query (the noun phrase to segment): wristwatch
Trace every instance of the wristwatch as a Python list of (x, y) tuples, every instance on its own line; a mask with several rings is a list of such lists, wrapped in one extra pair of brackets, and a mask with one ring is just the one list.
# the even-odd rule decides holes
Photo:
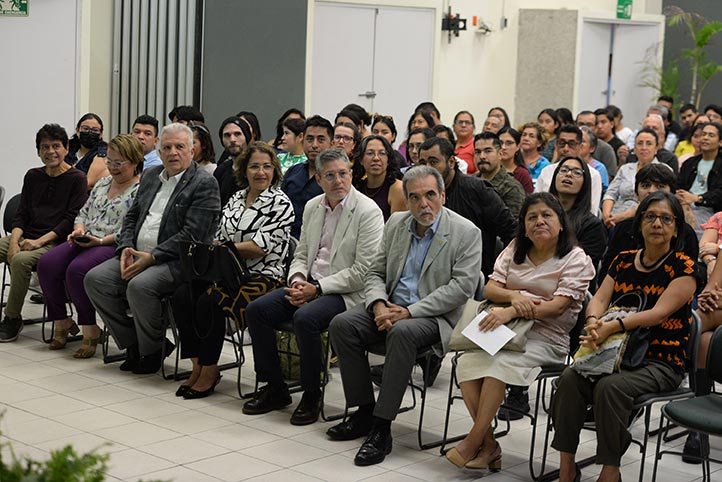
[(320, 297), (324, 294), (323, 293), (320, 283), (316, 280), (314, 280), (310, 282), (316, 289), (316, 298)]

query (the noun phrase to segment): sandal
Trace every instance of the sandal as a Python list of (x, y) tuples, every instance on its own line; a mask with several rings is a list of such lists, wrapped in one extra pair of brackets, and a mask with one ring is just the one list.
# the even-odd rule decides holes
[(75, 321), (71, 320), (72, 324), (67, 328), (55, 328), (53, 340), (50, 342), (49, 347), (50, 350), (56, 350), (63, 349), (67, 343), (67, 339), (69, 335), (76, 335), (80, 332), (80, 328), (78, 326)]
[(85, 359), (93, 357), (95, 355), (98, 344), (103, 342), (103, 336), (102, 332), (98, 337), (83, 337), (81, 347), (74, 353), (73, 357), (77, 359)]

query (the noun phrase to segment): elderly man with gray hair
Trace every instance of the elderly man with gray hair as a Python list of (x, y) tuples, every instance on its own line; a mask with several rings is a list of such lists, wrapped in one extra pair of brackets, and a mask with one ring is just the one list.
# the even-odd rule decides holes
[[(353, 461), (362, 466), (380, 463), (392, 450), (391, 422), (396, 416), (419, 351), (431, 347), (441, 357), (447, 349), (450, 336), (468, 299), (474, 295), (480, 281), (482, 257), (481, 232), (473, 223), (443, 206), (445, 199), (444, 179), (436, 169), (428, 166), (418, 166), (406, 172), (403, 181), (403, 190), (409, 210), (392, 214), (384, 229), (383, 245), (375, 257), (365, 282), (365, 302), (334, 318), (329, 331), (338, 356), (347, 406), (359, 408), (347, 420), (329, 429), (326, 434), (333, 440), (350, 440), (363, 436), (367, 436)], [(366, 349), (380, 344), (385, 345), (385, 366), (377, 401), (374, 397)]]
[(380, 209), (375, 202), (357, 191), (352, 185), (352, 173), (349, 159), (343, 150), (332, 148), (322, 151), (315, 159), (315, 177), (324, 193), (307, 201), (303, 214), (300, 238), (287, 277), (287, 287), (277, 289), (251, 302), (246, 309), (246, 319), (253, 342), (254, 365), (258, 380), (267, 382), (243, 408), (243, 413), (251, 415), (261, 414), (283, 408), (293, 402), (282, 374), (276, 343), (275, 331), (281, 324), (292, 321), (300, 353), (301, 386), (304, 393), (290, 420), (293, 425), (313, 424), (318, 418), (322, 407), (321, 374), (323, 369), (322, 340), (321, 336), (334, 316), (362, 302), (364, 283), (370, 264), (381, 244), (384, 220)]
[(159, 153), (163, 164), (144, 170), (135, 198), (124, 220), (120, 236), (117, 242), (116, 256), (89, 271), (84, 280), (85, 291), (121, 349), (127, 349), (127, 360), (120, 366), (121, 370), (140, 374), (157, 373), (163, 360), (163, 343), (167, 345), (166, 356), (173, 346), (165, 339), (166, 323), (163, 315), (162, 298), (173, 293), (181, 282), (180, 275), (179, 242), (184, 241), (212, 242), (220, 214), (220, 201), (218, 185), (214, 178), (193, 161), (193, 133), (187, 126), (179, 123), (171, 123), (161, 131)]

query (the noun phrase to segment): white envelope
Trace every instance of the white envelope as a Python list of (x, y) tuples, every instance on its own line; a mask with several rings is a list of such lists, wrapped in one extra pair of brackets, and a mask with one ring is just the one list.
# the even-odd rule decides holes
[(499, 326), (493, 330), (483, 332), (479, 330), (478, 323), (488, 315), (487, 311), (482, 311), (476, 316), (462, 332), (463, 335), (488, 353), (493, 356), (508, 342), (515, 336), (515, 332), (504, 325)]

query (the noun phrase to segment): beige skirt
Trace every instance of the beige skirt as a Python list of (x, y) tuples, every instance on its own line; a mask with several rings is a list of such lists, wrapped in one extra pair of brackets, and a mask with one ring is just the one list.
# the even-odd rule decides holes
[(459, 358), (457, 366), (457, 375), (459, 383), (488, 377), (492, 377), (511, 385), (528, 386), (532, 384), (541, 370), (541, 366), (560, 363), (564, 362), (568, 349), (551, 343), (546, 338), (542, 338), (532, 331), (529, 335), (525, 353), (501, 350), (493, 356), (482, 350), (465, 351)]

